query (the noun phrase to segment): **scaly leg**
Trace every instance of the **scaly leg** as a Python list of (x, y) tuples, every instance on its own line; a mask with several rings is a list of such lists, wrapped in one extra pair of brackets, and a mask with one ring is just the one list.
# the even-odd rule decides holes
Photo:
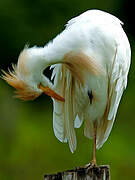
[(97, 127), (97, 123), (95, 120), (94, 125), (94, 132), (93, 137), (94, 135), (93, 140), (93, 145), (92, 158), (91, 163), (90, 161), (91, 166), (96, 166), (96, 141)]

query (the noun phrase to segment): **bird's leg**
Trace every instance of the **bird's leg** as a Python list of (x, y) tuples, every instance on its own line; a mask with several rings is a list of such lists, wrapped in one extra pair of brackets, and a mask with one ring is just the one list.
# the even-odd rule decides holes
[(90, 161), (91, 166), (96, 166), (96, 141), (97, 127), (97, 123), (95, 120), (94, 124), (94, 128), (93, 139), (93, 145), (92, 158), (91, 163)]

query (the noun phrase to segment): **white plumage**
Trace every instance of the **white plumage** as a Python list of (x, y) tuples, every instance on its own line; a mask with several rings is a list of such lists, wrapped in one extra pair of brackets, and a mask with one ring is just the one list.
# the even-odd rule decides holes
[[(15, 87), (10, 81), (13, 77), (18, 77), (22, 81), (34, 92), (41, 94), (44, 90), (39, 89), (38, 85), (41, 84), (45, 87), (55, 90), (61, 96), (66, 100), (63, 102), (53, 99), (53, 126), (56, 137), (62, 142), (68, 142), (71, 151), (74, 152), (76, 148), (77, 144), (75, 130), (74, 128), (79, 128), (84, 121), (85, 126), (84, 133), (88, 138), (94, 138), (94, 125), (96, 122), (96, 147), (99, 148), (104, 144), (108, 137), (112, 128), (123, 91), (126, 87), (131, 55), (130, 46), (126, 35), (122, 28), (122, 22), (114, 16), (99, 10), (90, 10), (70, 20), (66, 26), (65, 30), (50, 42), (46, 46), (42, 48), (35, 47), (26, 49), (22, 52), (21, 57), (25, 55), (23, 58), (19, 58), (17, 68), (14, 72), (5, 75), (4, 78), (8, 83)], [(43, 71), (49, 64), (53, 68), (52, 79), (54, 78), (54, 84), (51, 84), (43, 75)], [(19, 91), (21, 98), (25, 99), (25, 95), (22, 97)]]
[[(130, 63), (130, 46), (127, 38), (121, 26), (121, 21), (117, 18), (107, 13), (97, 10), (90, 10), (75, 18), (71, 19), (68, 23), (64, 32), (58, 36), (53, 40), (53, 44), (58, 43), (58, 47), (54, 47), (58, 49), (61, 44), (57, 42), (59, 38), (63, 40), (62, 45), (62, 51), (64, 54), (71, 51), (80, 52), (80, 51), (86, 54), (94, 60), (103, 68), (104, 72), (103, 74), (94, 76), (90, 73), (85, 75), (84, 79), (85, 83), (84, 88), (83, 86), (79, 87), (78, 84), (73, 77), (68, 69), (63, 67), (63, 65), (56, 65), (54, 71), (55, 78), (54, 83), (58, 92), (63, 95), (66, 100), (64, 105), (60, 102), (54, 100), (54, 109), (53, 118), (55, 135), (60, 141), (65, 142), (68, 140), (71, 151), (74, 151), (76, 148), (76, 138), (74, 130), (74, 126), (78, 128), (81, 126), (83, 120), (85, 119), (85, 128), (84, 133), (87, 137), (92, 138), (93, 136), (93, 121), (97, 120), (99, 125), (97, 131), (97, 148), (100, 148), (107, 139), (110, 133), (116, 114), (117, 110), (123, 91), (126, 87), (127, 83), (127, 77), (129, 69)], [(97, 100), (90, 105), (88, 96), (87, 92), (92, 89), (95, 91), (95, 96), (97, 96)], [(105, 117), (103, 118), (106, 107), (109, 108), (105, 111), (108, 111)], [(72, 96), (71, 91), (75, 92)], [(69, 112), (71, 113), (71, 117), (69, 117)], [(66, 92), (66, 97), (65, 97), (64, 92)], [(65, 49), (67, 46), (69, 50)], [(71, 82), (74, 80), (74, 83)], [(106, 127), (104, 127), (106, 123)]]

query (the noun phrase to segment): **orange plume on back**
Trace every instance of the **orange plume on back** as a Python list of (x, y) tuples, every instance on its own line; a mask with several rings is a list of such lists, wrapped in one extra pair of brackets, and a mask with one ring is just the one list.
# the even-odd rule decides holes
[(37, 92), (36, 92), (27, 85), (24, 81), (24, 80), (19, 77), (17, 67), (13, 65), (13, 71), (9, 70), (9, 72), (2, 71), (3, 73), (2, 78), (10, 85), (16, 89), (16, 96), (14, 96), (20, 99), (27, 100), (33, 100), (38, 97), (41, 93)]

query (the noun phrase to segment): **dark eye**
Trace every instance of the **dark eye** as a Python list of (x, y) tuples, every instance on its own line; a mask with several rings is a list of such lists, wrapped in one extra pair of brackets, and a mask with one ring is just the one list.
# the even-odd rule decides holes
[(51, 76), (52, 76), (53, 69), (52, 68), (51, 70), (49, 65), (45, 70), (44, 68), (43, 74), (53, 83), (54, 80), (51, 80)]
[(93, 94), (92, 90), (89, 90), (88, 93), (89, 98), (90, 102), (90, 104), (92, 104), (93, 98)]

